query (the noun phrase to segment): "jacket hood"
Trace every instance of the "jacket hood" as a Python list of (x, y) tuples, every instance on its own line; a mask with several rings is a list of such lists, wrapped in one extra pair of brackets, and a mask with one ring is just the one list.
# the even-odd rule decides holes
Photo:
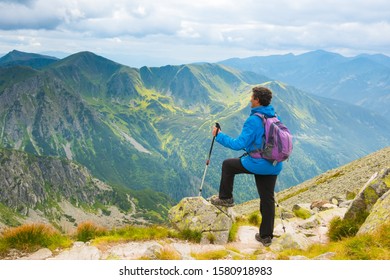
[(252, 115), (256, 113), (260, 113), (263, 114), (268, 117), (272, 117), (275, 116), (275, 111), (272, 105), (267, 105), (269, 106), (259, 106), (251, 109), (251, 114), (249, 115)]

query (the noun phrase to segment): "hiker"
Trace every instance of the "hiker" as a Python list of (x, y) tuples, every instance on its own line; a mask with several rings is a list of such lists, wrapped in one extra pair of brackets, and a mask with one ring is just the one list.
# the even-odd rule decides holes
[(267, 117), (271, 117), (275, 116), (274, 106), (270, 105), (273, 93), (268, 88), (257, 86), (252, 89), (251, 104), (251, 111), (250, 115), (245, 122), (240, 135), (235, 139), (225, 134), (218, 128), (214, 126), (212, 133), (216, 141), (225, 147), (235, 150), (240, 150), (244, 149), (246, 152), (241, 158), (232, 158), (224, 160), (222, 167), (222, 172), (218, 196), (214, 196), (209, 200), (213, 205), (230, 207), (234, 206), (233, 191), (234, 178), (236, 174), (254, 174), (257, 188), (260, 198), (260, 212), (262, 216), (262, 220), (259, 231), (255, 236), (256, 240), (260, 242), (265, 246), (271, 246), (273, 235), (275, 212), (275, 203), (274, 192), (277, 176), (282, 171), (282, 161), (274, 164), (270, 161), (263, 158), (254, 158), (248, 154), (262, 146), (262, 142), (264, 131), (264, 126), (260, 117), (253, 114), (260, 113)]

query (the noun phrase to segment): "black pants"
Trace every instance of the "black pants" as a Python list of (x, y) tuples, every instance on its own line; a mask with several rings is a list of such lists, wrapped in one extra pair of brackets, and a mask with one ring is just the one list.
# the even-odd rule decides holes
[[(261, 237), (273, 237), (274, 222), (275, 216), (275, 204), (274, 191), (277, 178), (277, 175), (258, 175), (254, 174), (257, 188), (260, 198), (260, 211), (262, 218), (262, 220), (259, 231)], [(219, 192), (219, 197), (222, 199), (233, 198), (233, 190), (234, 178), (236, 174), (253, 174), (244, 168), (239, 158), (231, 158), (224, 161), (222, 165), (222, 173)]]

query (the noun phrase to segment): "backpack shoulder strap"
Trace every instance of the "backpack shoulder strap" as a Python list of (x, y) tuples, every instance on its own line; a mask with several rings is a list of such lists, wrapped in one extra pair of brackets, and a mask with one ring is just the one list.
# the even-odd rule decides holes
[(266, 118), (264, 114), (258, 113), (254, 113), (254, 115), (258, 116), (263, 119), (264, 118)]
[(259, 117), (263, 120), (264, 123), (267, 118), (264, 114), (259, 113), (255, 113), (253, 114)]
[(278, 113), (277, 115), (276, 111), (274, 116), (267, 117), (266, 115), (259, 113), (254, 113), (254, 115), (258, 116), (262, 119), (265, 120), (269, 118), (274, 118), (274, 117), (278, 118)]

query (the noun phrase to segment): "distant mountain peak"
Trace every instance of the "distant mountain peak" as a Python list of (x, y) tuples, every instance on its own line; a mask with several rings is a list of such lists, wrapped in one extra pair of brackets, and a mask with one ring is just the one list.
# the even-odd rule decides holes
[(33, 53), (29, 53), (16, 50), (12, 50), (11, 52), (0, 58), (0, 66), (8, 67), (11, 66), (29, 66), (36, 69), (40, 69), (55, 62), (59, 60), (58, 58), (50, 56)]
[(119, 64), (118, 63), (96, 54), (90, 51), (82, 51), (77, 53), (76, 53), (69, 56), (63, 59), (64, 60), (69, 60), (86, 59), (94, 59), (111, 63)]
[(118, 69), (122, 66), (120, 64), (89, 51), (82, 51), (77, 53), (76, 53), (69, 56), (63, 59), (58, 62), (57, 66), (71, 65), (75, 65), (87, 67), (92, 67), (96, 68), (97, 71), (102, 71), (108, 69), (106, 68), (114, 69)]
[(42, 58), (47, 59), (58, 60), (58, 58), (50, 56), (33, 53), (22, 52), (22, 51), (17, 50), (13, 50), (7, 54), (1, 58), (0, 57), (0, 62), (7, 61), (24, 60), (28, 60), (36, 58)]

